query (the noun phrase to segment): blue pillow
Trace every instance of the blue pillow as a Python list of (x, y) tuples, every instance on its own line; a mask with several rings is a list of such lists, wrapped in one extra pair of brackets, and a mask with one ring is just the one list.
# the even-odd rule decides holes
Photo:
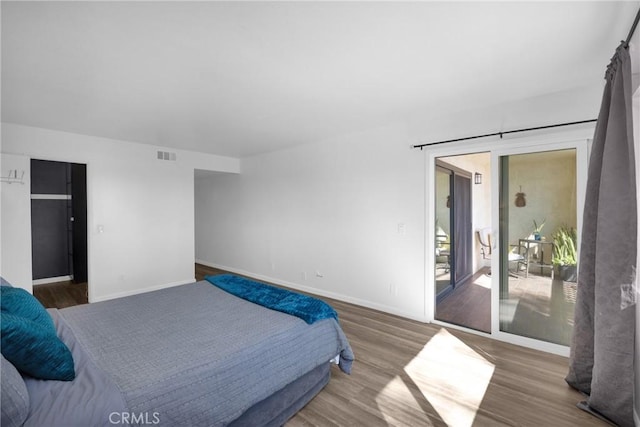
[(39, 301), (31, 294), (25, 290), (20, 288), (8, 287), (3, 287), (0, 287), (0, 307), (3, 312), (19, 316), (34, 321), (55, 334), (55, 326), (49, 314)]
[(19, 370), (35, 378), (49, 380), (60, 380), (69, 381), (75, 378), (74, 362), (70, 350), (57, 336), (55, 332), (37, 322), (17, 315), (11, 314), (3, 310), (0, 314), (1, 344), (1, 354)]

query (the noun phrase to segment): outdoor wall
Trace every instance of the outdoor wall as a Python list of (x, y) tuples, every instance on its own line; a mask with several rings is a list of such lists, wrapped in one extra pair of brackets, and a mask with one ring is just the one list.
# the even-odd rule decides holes
[[(159, 147), (3, 123), (2, 130), (2, 175), (10, 168), (25, 169), (27, 174), (30, 158), (87, 164), (89, 300), (97, 301), (187, 282), (194, 281), (194, 168), (239, 173), (239, 161), (235, 159), (176, 150), (176, 161), (157, 160), (157, 151)], [(30, 185), (3, 184), (1, 272), (14, 280), (16, 285), (29, 289), (31, 285), (31, 254), (30, 215), (26, 214), (25, 206), (30, 205)], [(9, 248), (20, 248), (19, 256)], [(21, 261), (17, 264), (13, 258), (18, 256)]]
[[(561, 225), (577, 228), (577, 213), (576, 160), (575, 150), (562, 150), (509, 156), (509, 193), (505, 202), (509, 207), (509, 245), (517, 245), (519, 239), (528, 237), (534, 232), (534, 219), (538, 225), (544, 223), (542, 230), (542, 236), (548, 241), (552, 241), (552, 235)], [(515, 203), (518, 191), (524, 193), (526, 203), (525, 207), (517, 207)], [(550, 258), (544, 260), (550, 263)]]

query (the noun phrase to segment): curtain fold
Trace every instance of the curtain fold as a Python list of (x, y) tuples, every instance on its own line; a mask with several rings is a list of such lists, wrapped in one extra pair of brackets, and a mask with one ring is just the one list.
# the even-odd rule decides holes
[(574, 331), (571, 344), (570, 365), (566, 381), (573, 387), (589, 395), (587, 400), (577, 405), (586, 410), (597, 413), (622, 426), (633, 426), (635, 307), (635, 280), (637, 214), (632, 113), (631, 65), (627, 44), (623, 42), (617, 49), (605, 74), (606, 83), (590, 156), (582, 231)]

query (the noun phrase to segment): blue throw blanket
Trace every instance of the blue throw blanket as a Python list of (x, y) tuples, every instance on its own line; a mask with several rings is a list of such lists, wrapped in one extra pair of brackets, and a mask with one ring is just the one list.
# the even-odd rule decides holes
[(221, 289), (243, 299), (261, 305), (270, 309), (278, 311), (298, 317), (304, 320), (307, 324), (311, 324), (319, 320), (330, 318), (338, 320), (338, 316), (335, 310), (328, 304), (318, 299), (254, 281), (230, 274), (223, 274), (225, 275), (206, 276), (205, 279)]

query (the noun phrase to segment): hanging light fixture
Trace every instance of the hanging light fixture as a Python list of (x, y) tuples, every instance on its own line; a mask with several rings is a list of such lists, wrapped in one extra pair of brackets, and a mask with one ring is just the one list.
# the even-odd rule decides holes
[(520, 185), (520, 192), (517, 192), (515, 202), (514, 202), (516, 207), (522, 207), (526, 206), (526, 204), (525, 193), (522, 192), (522, 188)]

